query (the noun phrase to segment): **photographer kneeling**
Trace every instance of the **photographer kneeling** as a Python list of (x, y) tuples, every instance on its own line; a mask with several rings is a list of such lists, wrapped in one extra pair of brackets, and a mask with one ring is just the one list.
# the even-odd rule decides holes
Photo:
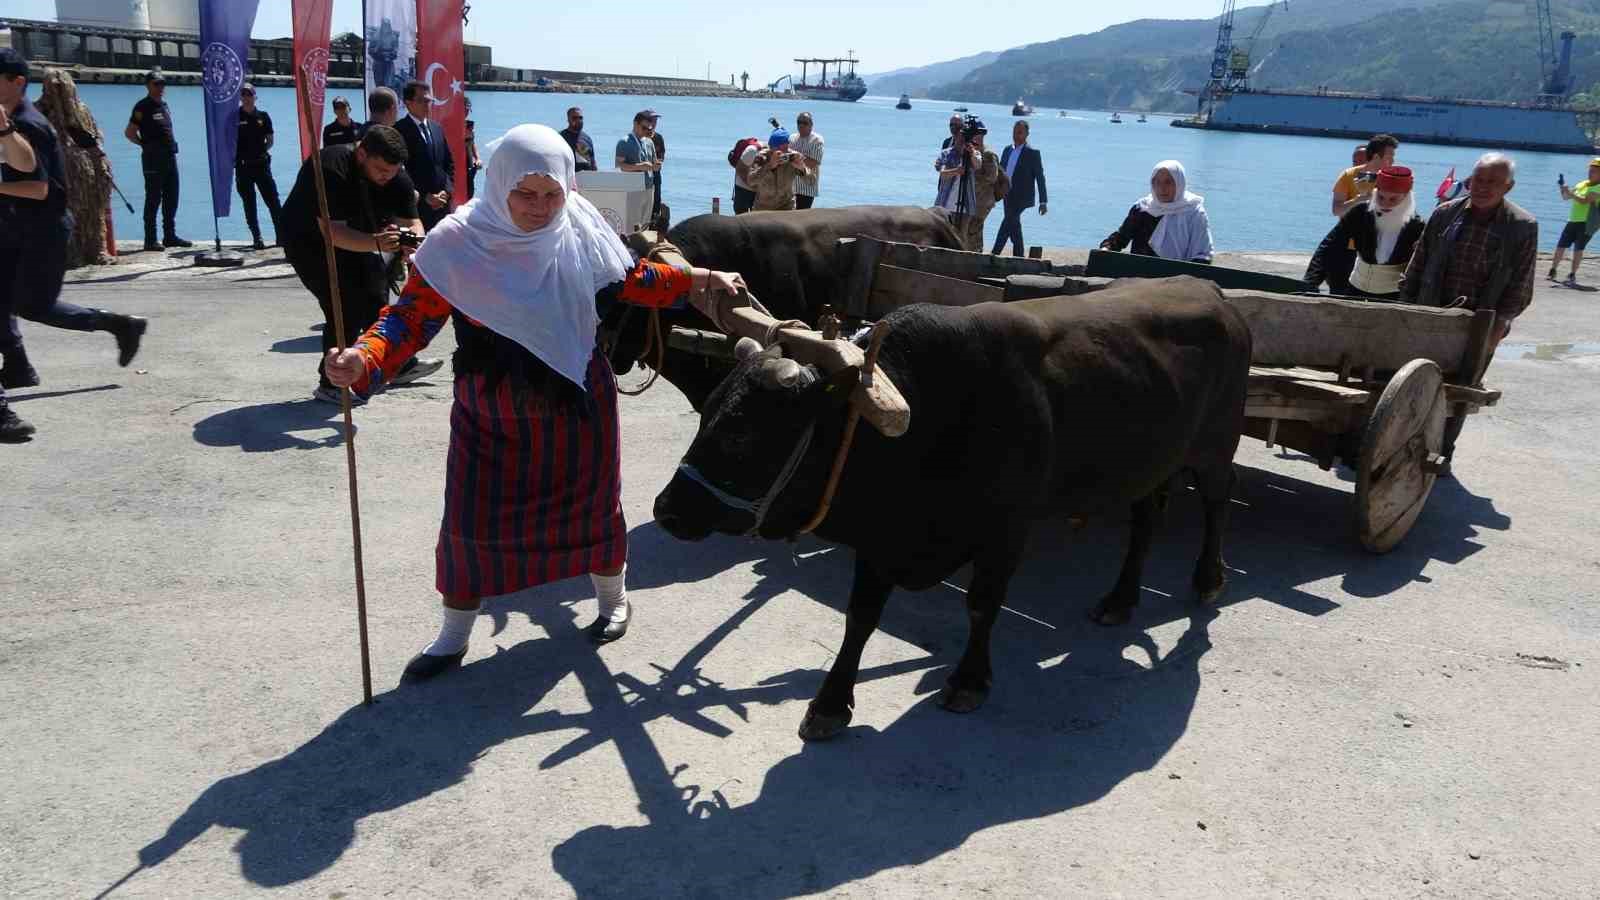
[[(389, 279), (383, 253), (398, 253), (407, 258), (422, 238), (414, 185), (403, 168), (408, 155), (402, 136), (389, 126), (371, 125), (359, 143), (325, 147), (316, 159), (305, 161), (280, 215), (285, 254), (304, 286), (316, 296), (326, 321), (322, 336), (323, 355), (336, 344), (336, 333), (313, 164), (320, 164), (324, 176), (336, 255), (341, 301), (347, 336), (359, 335), (375, 322), (387, 301)], [(436, 372), (443, 360), (413, 360), (413, 365), (388, 381), (392, 384), (415, 380)], [(339, 404), (339, 390), (329, 381), (319, 361), (316, 399)], [(356, 395), (353, 402), (364, 402), (364, 397)]]
[(746, 180), (756, 195), (754, 211), (796, 209), (794, 189), (795, 176), (809, 172), (804, 156), (790, 149), (790, 134), (779, 126), (769, 137), (767, 148), (759, 152), (745, 174)]

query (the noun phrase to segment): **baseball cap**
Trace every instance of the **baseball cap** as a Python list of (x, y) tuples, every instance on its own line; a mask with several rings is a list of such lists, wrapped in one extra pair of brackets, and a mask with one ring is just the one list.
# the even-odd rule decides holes
[(159, 68), (151, 70), (145, 75), (145, 83), (167, 83), (164, 74)]
[(24, 76), (28, 74), (28, 61), (13, 49), (8, 47), (0, 49), (0, 74), (11, 76)]
[(660, 117), (659, 113), (652, 109), (647, 108), (638, 112), (634, 117), (635, 122), (643, 120), (653, 120)]
[(252, 84), (247, 82), (241, 85), (240, 90), (240, 94), (248, 94), (255, 95), (255, 89)]

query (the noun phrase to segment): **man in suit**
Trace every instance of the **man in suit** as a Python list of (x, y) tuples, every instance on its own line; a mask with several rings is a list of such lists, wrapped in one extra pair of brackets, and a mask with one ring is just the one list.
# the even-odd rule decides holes
[(1003, 219), (991, 254), (1000, 254), (1008, 239), (1013, 241), (1013, 256), (1024, 256), (1024, 242), (1021, 223), (1021, 214), (1035, 203), (1035, 185), (1040, 215), (1047, 214), (1047, 195), (1046, 184), (1040, 152), (1028, 145), (1029, 125), (1025, 120), (1018, 120), (1013, 127), (1013, 144), (1004, 148), (1000, 158), (1000, 164), (1010, 185), (1003, 202)]
[(429, 118), (432, 105), (431, 91), (427, 84), (414, 80), (404, 86), (401, 96), (408, 113), (394, 125), (405, 141), (408, 154), (405, 167), (419, 195), (418, 211), (425, 231), (429, 231), (450, 212), (450, 203), (454, 178), (454, 162), (443, 129)]

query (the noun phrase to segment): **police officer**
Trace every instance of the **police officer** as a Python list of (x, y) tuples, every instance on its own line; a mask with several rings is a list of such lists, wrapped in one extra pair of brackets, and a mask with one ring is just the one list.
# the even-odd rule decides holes
[(241, 105), (236, 150), (236, 187), (242, 201), (246, 222), (253, 236), (253, 248), (257, 250), (265, 249), (258, 221), (255, 193), (258, 189), (272, 219), (276, 244), (279, 226), (280, 208), (278, 189), (272, 175), (270, 152), (274, 142), (273, 124), (268, 113), (257, 108), (255, 89), (248, 82), (240, 88)]
[[(174, 135), (170, 111), (164, 100), (165, 78), (158, 68), (146, 75), (147, 96), (135, 104), (124, 136), (141, 147), (145, 189), (144, 221), (145, 229), (145, 251), (157, 251), (166, 248), (186, 248), (194, 245), (176, 235), (175, 220), (179, 198), (179, 177), (176, 157), (178, 148)], [(157, 243), (155, 219), (158, 206), (162, 213), (164, 241)]]
[(323, 147), (357, 143), (360, 124), (355, 122), (350, 114), (349, 100), (342, 96), (337, 96), (331, 101), (335, 119), (324, 127), (322, 134), (322, 143)]
[(120, 365), (127, 366), (135, 356), (147, 324), (144, 319), (80, 307), (59, 301), (73, 221), (67, 206), (65, 157), (52, 127), (27, 98), (28, 63), (11, 48), (0, 48), (0, 359), (0, 442), (26, 441), (34, 428), (16, 417), (5, 402), (4, 389), (39, 385), (38, 376), (27, 358), (16, 322), (17, 316), (70, 331), (109, 331), (117, 339)]

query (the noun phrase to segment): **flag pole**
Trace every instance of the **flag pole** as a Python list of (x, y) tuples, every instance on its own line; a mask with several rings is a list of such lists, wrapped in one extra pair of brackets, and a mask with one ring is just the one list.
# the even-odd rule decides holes
[[(363, 703), (370, 706), (373, 702), (360, 517), (355, 446), (355, 432), (352, 419), (350, 388), (346, 387), (340, 391), (344, 428), (344, 439), (352, 531), (360, 654), (363, 688)], [(308, 126), (307, 133), (311, 135), (311, 162), (318, 202), (319, 223), (324, 238), (337, 350), (341, 352), (347, 347), (345, 325), (324, 173), (320, 164), (321, 134), (314, 117), (309, 92), (311, 74), (307, 72), (296, 88), (302, 114)]]

